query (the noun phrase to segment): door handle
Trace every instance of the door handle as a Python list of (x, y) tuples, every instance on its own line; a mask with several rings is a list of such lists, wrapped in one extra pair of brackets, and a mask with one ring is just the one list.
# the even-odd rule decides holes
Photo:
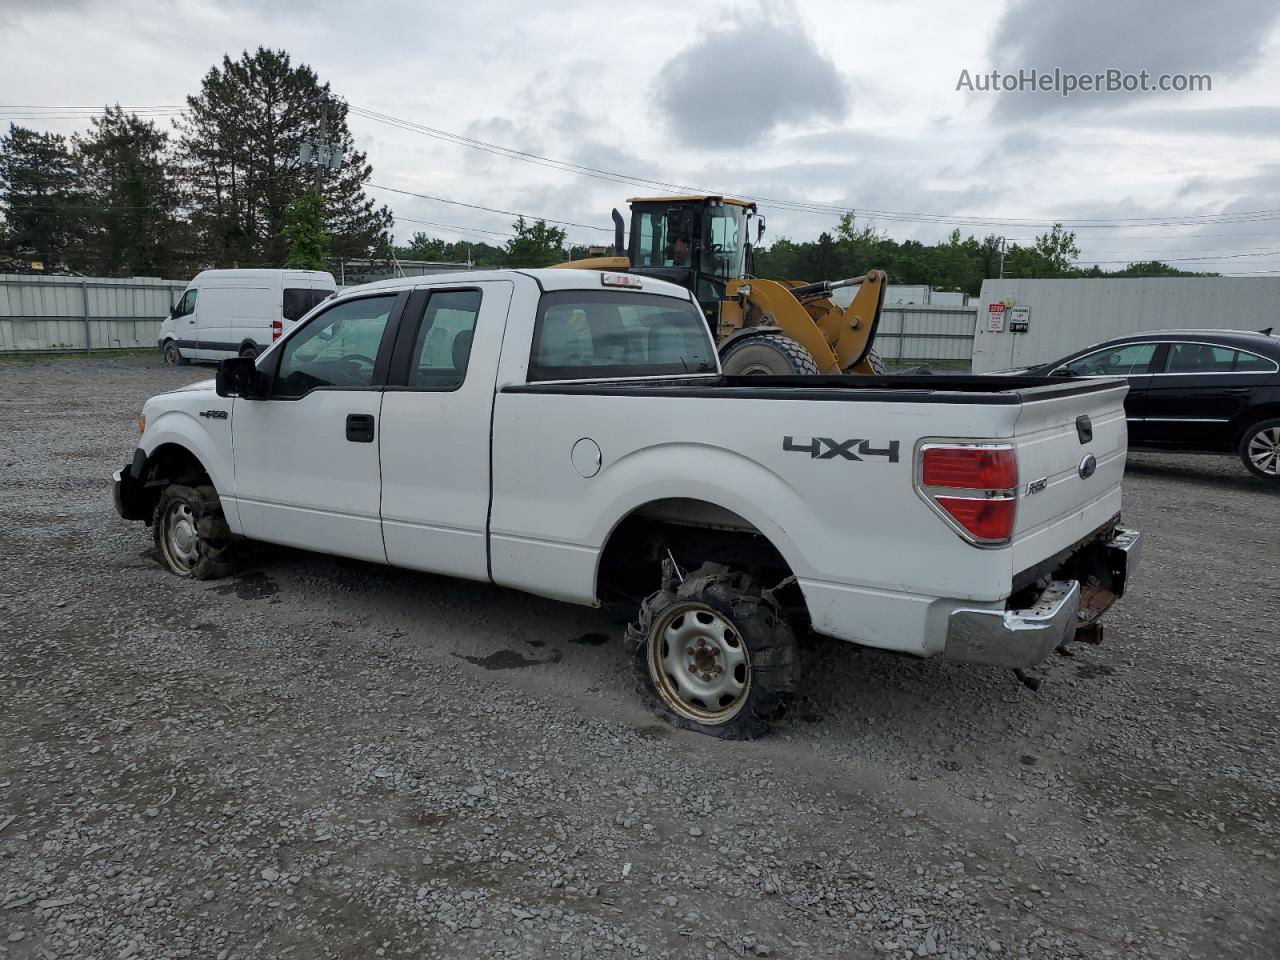
[(346, 440), (353, 442), (369, 443), (374, 440), (375, 434), (374, 416), (369, 414), (349, 414), (346, 419)]

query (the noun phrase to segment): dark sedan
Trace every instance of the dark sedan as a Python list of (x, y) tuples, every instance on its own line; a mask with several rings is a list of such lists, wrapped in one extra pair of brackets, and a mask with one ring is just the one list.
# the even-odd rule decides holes
[(1254, 476), (1280, 483), (1280, 337), (1268, 330), (1257, 332), (1205, 329), (1160, 331), (1124, 336), (1080, 351), (1066, 358), (1028, 370), (1030, 374), (1073, 377), (1124, 376), (1130, 384), (1126, 407), (1130, 446), (1208, 452), (1234, 452)]

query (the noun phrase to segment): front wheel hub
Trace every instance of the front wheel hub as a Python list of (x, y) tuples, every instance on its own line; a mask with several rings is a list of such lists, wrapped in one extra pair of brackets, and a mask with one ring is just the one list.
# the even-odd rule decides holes
[(740, 711), (750, 691), (751, 671), (749, 654), (741, 635), (731, 621), (718, 611), (702, 603), (678, 603), (667, 609), (654, 625), (649, 640), (649, 671), (658, 694), (672, 711), (699, 723), (712, 725), (728, 722)]

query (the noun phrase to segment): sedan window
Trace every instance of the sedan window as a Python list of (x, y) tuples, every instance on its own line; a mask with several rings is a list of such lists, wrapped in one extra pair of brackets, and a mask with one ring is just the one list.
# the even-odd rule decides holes
[(1229, 348), (1198, 343), (1173, 343), (1170, 348), (1166, 368), (1167, 373), (1225, 373), (1234, 370), (1236, 351)]
[(1064, 364), (1054, 371), (1059, 374), (1065, 372), (1072, 376), (1082, 377), (1099, 376), (1124, 376), (1145, 373), (1155, 353), (1157, 345), (1153, 343), (1132, 343), (1103, 348)]

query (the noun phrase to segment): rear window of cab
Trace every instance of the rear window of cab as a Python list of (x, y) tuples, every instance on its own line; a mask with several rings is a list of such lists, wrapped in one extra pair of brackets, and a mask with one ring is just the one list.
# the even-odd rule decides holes
[(539, 302), (528, 374), (528, 381), (606, 379), (716, 372), (715, 352), (706, 320), (695, 303), (661, 295), (609, 290), (571, 290), (545, 293)]

